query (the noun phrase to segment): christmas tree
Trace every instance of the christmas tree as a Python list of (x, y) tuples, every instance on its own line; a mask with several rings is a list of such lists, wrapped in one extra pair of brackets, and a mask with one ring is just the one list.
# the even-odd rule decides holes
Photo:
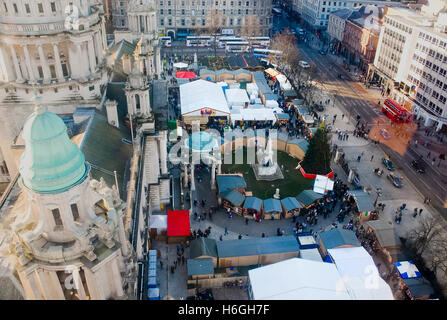
[(330, 147), (330, 138), (325, 128), (324, 123), (321, 123), (315, 134), (311, 139), (309, 143), (308, 149), (302, 162), (301, 161), (301, 165), (306, 172), (306, 173), (310, 173), (322, 175), (325, 175), (331, 172), (330, 163), (331, 156)]

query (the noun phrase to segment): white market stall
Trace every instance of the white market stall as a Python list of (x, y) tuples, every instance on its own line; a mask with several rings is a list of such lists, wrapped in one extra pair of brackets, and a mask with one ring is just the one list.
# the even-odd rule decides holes
[(242, 89), (226, 89), (225, 93), (228, 103), (229, 106), (235, 106), (233, 105), (240, 106), (246, 106), (248, 105), (250, 101), (246, 91)]
[(332, 260), (337, 268), (352, 299), (357, 300), (394, 300), (391, 288), (389, 286), (380, 276), (374, 261), (365, 248), (360, 246), (360, 247), (339, 248), (335, 249), (328, 249), (328, 252)]
[(289, 90), (292, 89), (292, 86), (285, 75), (281, 74), (276, 77), (276, 80), (279, 82), (281, 89), (285, 90)]
[[(231, 116), (231, 120), (233, 124), (237, 121), (272, 121), (272, 124), (276, 123), (276, 118), (274, 113), (272, 109), (264, 108), (256, 109), (248, 108), (245, 108), (237, 110), (232, 110)], [(234, 113), (232, 112), (235, 111)]]

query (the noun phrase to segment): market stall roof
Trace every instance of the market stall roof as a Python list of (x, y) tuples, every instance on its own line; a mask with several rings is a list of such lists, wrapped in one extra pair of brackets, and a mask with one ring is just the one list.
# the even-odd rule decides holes
[(272, 198), (271, 198), (264, 200), (264, 211), (268, 213), (271, 212), (280, 212), (282, 211), (281, 204), (280, 200)]
[(402, 280), (408, 287), (412, 296), (415, 297), (430, 296), (434, 294), (435, 292), (429, 281), (428, 282), (425, 278), (419, 277), (421, 278), (414, 278), (402, 279)]
[(397, 234), (394, 229), (394, 227), (391, 221), (379, 220), (373, 220), (371, 221), (367, 221), (366, 223), (369, 227), (373, 229), (376, 236), (381, 246), (385, 248), (388, 247), (400, 247), (401, 243), (399, 238)]
[[(348, 292), (353, 300), (394, 300), (392, 291), (388, 284), (381, 278), (374, 261), (364, 247), (360, 246), (358, 247), (329, 249), (328, 252), (334, 262)], [(374, 283), (374, 286), (367, 286), (366, 283)]]
[(227, 100), (230, 105), (239, 105), (244, 106), (245, 104), (250, 102), (249, 98), (245, 89), (226, 89), (225, 93)]
[(187, 266), (188, 276), (197, 275), (201, 275), (214, 274), (214, 271), (213, 262), (211, 258), (206, 258), (202, 259), (187, 259)]
[(403, 262), (398, 262), (394, 263), (394, 265), (402, 279), (415, 278), (420, 277), (422, 276), (418, 269), (414, 263), (413, 261), (401, 261)]
[(297, 239), (299, 244), (300, 250), (305, 249), (319, 248), (315, 238), (314, 237), (311, 233), (300, 233), (299, 235), (298, 233)]
[(310, 113), (310, 111), (308, 107), (303, 105), (298, 105), (296, 108), (299, 114), (300, 115), (302, 116)]
[(263, 71), (273, 77), (278, 77), (276, 76), (281, 75), (281, 73), (276, 70), (272, 68), (269, 68)]
[(197, 77), (197, 76), (194, 72), (186, 71), (180, 71), (182, 72), (177, 72), (176, 75), (177, 78), (186, 79), (192, 79)]
[(200, 79), (195, 81), (184, 84), (180, 86), (180, 98), (182, 115), (206, 108), (210, 108), (214, 110), (229, 114), (230, 112), (225, 96), (220, 86), (214, 83)]
[(240, 193), (240, 192), (236, 190), (233, 190), (222, 193), (221, 194), (222, 198), (224, 198), (235, 206), (239, 206), (244, 202), (245, 198), (245, 196)]
[(299, 247), (295, 236), (281, 236), (283, 237), (253, 238), (219, 241), (216, 242), (218, 255), (219, 258), (248, 256), (268, 254), (292, 252), (297, 252), (298, 256)]
[(288, 197), (283, 199), (282, 198), (281, 202), (285, 209), (288, 211), (300, 208), (302, 208), (302, 206), (295, 197)]
[(268, 94), (264, 94), (264, 97), (267, 102), (269, 100), (276, 101), (278, 100), (278, 95), (274, 93), (270, 93)]
[(175, 68), (187, 68), (188, 66), (188, 64), (183, 62), (177, 62), (179, 63), (174, 63), (173, 66)]
[(304, 103), (304, 99), (293, 99), (292, 102), (292, 104), (296, 105), (299, 106), (297, 105), (302, 105)]
[(233, 189), (244, 188), (248, 187), (243, 176), (234, 174), (234, 175), (230, 174), (226, 174), (224, 175), (217, 175), (216, 179), (219, 192), (221, 193), (232, 190)]
[(350, 296), (344, 286), (339, 286), (342, 281), (334, 264), (319, 262), (296, 258), (289, 259), (251, 270), (249, 270), (249, 279), (251, 286), (254, 300), (350, 300)]
[(163, 214), (156, 215), (152, 214), (150, 217), (150, 221), (149, 228), (162, 229), (167, 229), (167, 215)]
[(260, 211), (263, 203), (261, 199), (256, 197), (247, 197), (245, 200), (244, 207), (242, 208), (247, 209), (253, 209), (257, 211)]
[(298, 96), (298, 94), (290, 85), (290, 89), (286, 89), (284, 92), (285, 97), (294, 97)]
[(307, 207), (313, 203), (317, 200), (323, 198), (323, 196), (322, 195), (317, 193), (312, 190), (303, 190), (297, 197), (296, 195), (296, 199), (304, 206)]
[(295, 139), (297, 138), (290, 140), (286, 143), (291, 144), (295, 144), (299, 146), (304, 152), (308, 152), (307, 151), (309, 144), (309, 142), (307, 140), (303, 139)]
[(190, 236), (190, 219), (188, 210), (179, 210), (177, 211), (168, 211), (167, 226), (167, 237), (174, 236)]
[(201, 237), (199, 238), (191, 241), (190, 244), (190, 258), (194, 258), (193, 259), (204, 256), (215, 257), (217, 257), (217, 248), (216, 241), (217, 240), (208, 238)]
[(349, 190), (348, 193), (349, 195), (353, 196), (354, 199), (359, 212), (365, 212), (374, 211), (375, 209), (372, 201), (370, 197), (367, 193), (362, 190)]
[(361, 246), (361, 245), (356, 236), (354, 232), (350, 230), (338, 228), (330, 230), (320, 233), (320, 238), (326, 250), (327, 249), (331, 249), (346, 245), (353, 246)]
[(263, 95), (273, 93), (264, 76), (263, 72), (253, 72), (253, 76), (254, 80), (260, 91)]
[(300, 249), (300, 258), (319, 262), (323, 262), (322, 258), (318, 249), (317, 248), (314, 248), (310, 249)]

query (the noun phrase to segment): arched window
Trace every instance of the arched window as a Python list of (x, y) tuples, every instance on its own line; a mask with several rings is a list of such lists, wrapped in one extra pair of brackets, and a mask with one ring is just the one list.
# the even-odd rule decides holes
[(73, 216), (74, 221), (79, 221), (80, 219), (79, 211), (76, 203), (70, 205), (72, 214)]
[(57, 228), (63, 228), (63, 223), (62, 221), (60, 212), (58, 208), (56, 208), (51, 210), (56, 227)]
[(140, 103), (140, 99), (139, 94), (135, 94), (135, 102), (136, 110), (139, 111), (140, 111), (140, 107), (141, 107)]

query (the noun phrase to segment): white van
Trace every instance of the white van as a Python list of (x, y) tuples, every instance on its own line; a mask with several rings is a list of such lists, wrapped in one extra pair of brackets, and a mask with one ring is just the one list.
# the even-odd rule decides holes
[(299, 61), (299, 66), (301, 66), (303, 68), (310, 68), (310, 66), (308, 62), (304, 61)]

